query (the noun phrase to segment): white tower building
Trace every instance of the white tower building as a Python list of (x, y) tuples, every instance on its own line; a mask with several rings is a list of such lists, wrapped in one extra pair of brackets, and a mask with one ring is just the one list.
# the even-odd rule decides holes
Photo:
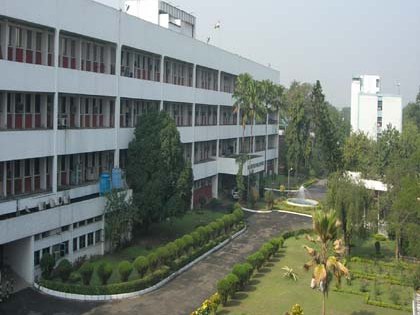
[(387, 127), (389, 125), (400, 131), (402, 130), (402, 100), (400, 95), (385, 94), (381, 92), (381, 78), (376, 75), (362, 75), (352, 79), (351, 94), (351, 123), (353, 132), (364, 132), (371, 138), (376, 140)]

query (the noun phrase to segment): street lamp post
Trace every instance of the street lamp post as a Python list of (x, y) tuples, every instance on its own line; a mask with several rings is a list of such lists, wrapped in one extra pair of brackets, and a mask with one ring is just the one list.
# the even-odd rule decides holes
[(290, 191), (290, 172), (293, 171), (293, 168), (290, 168), (288, 171), (288, 191)]

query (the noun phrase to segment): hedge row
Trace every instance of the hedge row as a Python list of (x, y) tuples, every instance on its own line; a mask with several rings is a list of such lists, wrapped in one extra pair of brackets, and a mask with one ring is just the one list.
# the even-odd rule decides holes
[[(76, 273), (74, 272), (66, 279), (60, 276), (63, 282), (51, 281), (44, 279), (40, 281), (41, 286), (54, 290), (69, 293), (92, 295), (100, 295), (124, 293), (138, 291), (154, 285), (173, 272), (181, 268), (197, 258), (230, 236), (232, 231), (236, 231), (243, 227), (243, 212), (240, 208), (236, 207), (233, 213), (222, 217), (205, 226), (197, 228), (190, 234), (186, 235), (155, 250), (147, 256), (140, 256), (135, 259), (133, 263), (126, 261), (121, 261), (117, 268), (120, 276), (121, 283), (107, 284), (107, 282), (113, 272), (112, 267), (109, 263), (101, 263), (96, 270), (97, 275), (101, 281), (102, 285), (98, 286), (89, 286), (94, 270), (92, 262), (85, 262)], [(134, 268), (137, 272), (139, 278), (135, 280), (129, 281), (128, 280)], [(83, 285), (67, 283), (64, 282), (68, 279), (72, 282), (77, 282), (82, 280)], [(56, 272), (60, 275), (60, 270)]]
[(371, 300), (370, 297), (369, 293), (364, 293), (353, 290), (347, 289), (340, 289), (334, 288), (333, 291), (348, 294), (363, 296), (366, 298), (364, 299), (366, 304), (380, 307), (398, 310), (411, 311), (411, 308), (410, 308), (400, 305), (395, 304), (387, 303), (381, 301)]
[(407, 286), (411, 286), (411, 283), (405, 283), (399, 279), (398, 278), (387, 275), (383, 275), (377, 274), (379, 275), (368, 273), (363, 272), (355, 270), (351, 272), (354, 279), (359, 278), (367, 280), (374, 280), (381, 279), (392, 285)]
[(283, 236), (278, 238), (274, 238), (268, 242), (264, 243), (259, 250), (249, 256), (246, 263), (234, 265), (231, 273), (226, 276), (217, 283), (217, 292), (223, 305), (227, 303), (228, 298), (233, 298), (236, 292), (240, 290), (243, 290), (256, 270), (260, 270), (264, 263), (270, 260), (270, 258), (284, 245), (284, 240)]
[[(272, 249), (275, 254), (283, 245), (285, 240), (291, 237), (296, 237), (303, 234), (309, 234), (314, 231), (311, 229), (298, 229), (300, 230), (291, 231), (283, 233), (280, 237), (273, 239), (267, 243), (266, 243), (256, 252), (247, 257), (247, 263), (241, 264), (236, 264), (233, 268), (231, 274), (236, 277), (229, 276), (229, 275), (219, 281), (217, 286), (218, 288), (218, 292), (208, 299), (204, 301), (198, 309), (191, 313), (191, 315), (199, 315), (208, 314), (216, 310), (220, 302), (226, 303), (230, 293), (235, 294), (237, 288), (241, 289), (241, 284), (244, 285), (249, 281), (256, 269), (260, 268), (264, 263), (264, 252), (271, 248), (269, 244), (274, 245)], [(252, 269), (249, 278), (245, 270), (249, 270), (249, 265)], [(218, 303), (215, 304), (211, 302), (216, 296)], [(223, 291), (223, 297), (219, 291)]]

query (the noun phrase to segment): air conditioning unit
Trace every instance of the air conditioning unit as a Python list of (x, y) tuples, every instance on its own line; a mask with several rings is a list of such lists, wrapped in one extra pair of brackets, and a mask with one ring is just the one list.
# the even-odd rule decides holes
[(63, 196), (63, 203), (66, 204), (70, 204), (70, 196), (67, 194)]
[(56, 203), (54, 199), (50, 199), (49, 202), (49, 204), (50, 208), (54, 208), (56, 205)]
[(38, 210), (41, 211), (46, 209), (46, 202), (44, 201), (40, 202), (38, 204)]

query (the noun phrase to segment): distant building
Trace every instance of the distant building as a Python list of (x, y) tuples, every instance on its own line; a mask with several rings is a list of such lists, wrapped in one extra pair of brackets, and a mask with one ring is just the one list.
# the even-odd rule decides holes
[(373, 139), (377, 139), (388, 126), (390, 125), (400, 131), (402, 130), (402, 100), (400, 95), (383, 94), (381, 90), (381, 78), (376, 75), (363, 75), (352, 79), (351, 94), (351, 124), (353, 132), (363, 132)]
[(125, 7), (126, 13), (133, 15), (147, 21), (194, 38), (195, 36), (195, 32), (196, 18), (192, 15), (166, 2), (159, 0), (127, 0), (125, 3)]

